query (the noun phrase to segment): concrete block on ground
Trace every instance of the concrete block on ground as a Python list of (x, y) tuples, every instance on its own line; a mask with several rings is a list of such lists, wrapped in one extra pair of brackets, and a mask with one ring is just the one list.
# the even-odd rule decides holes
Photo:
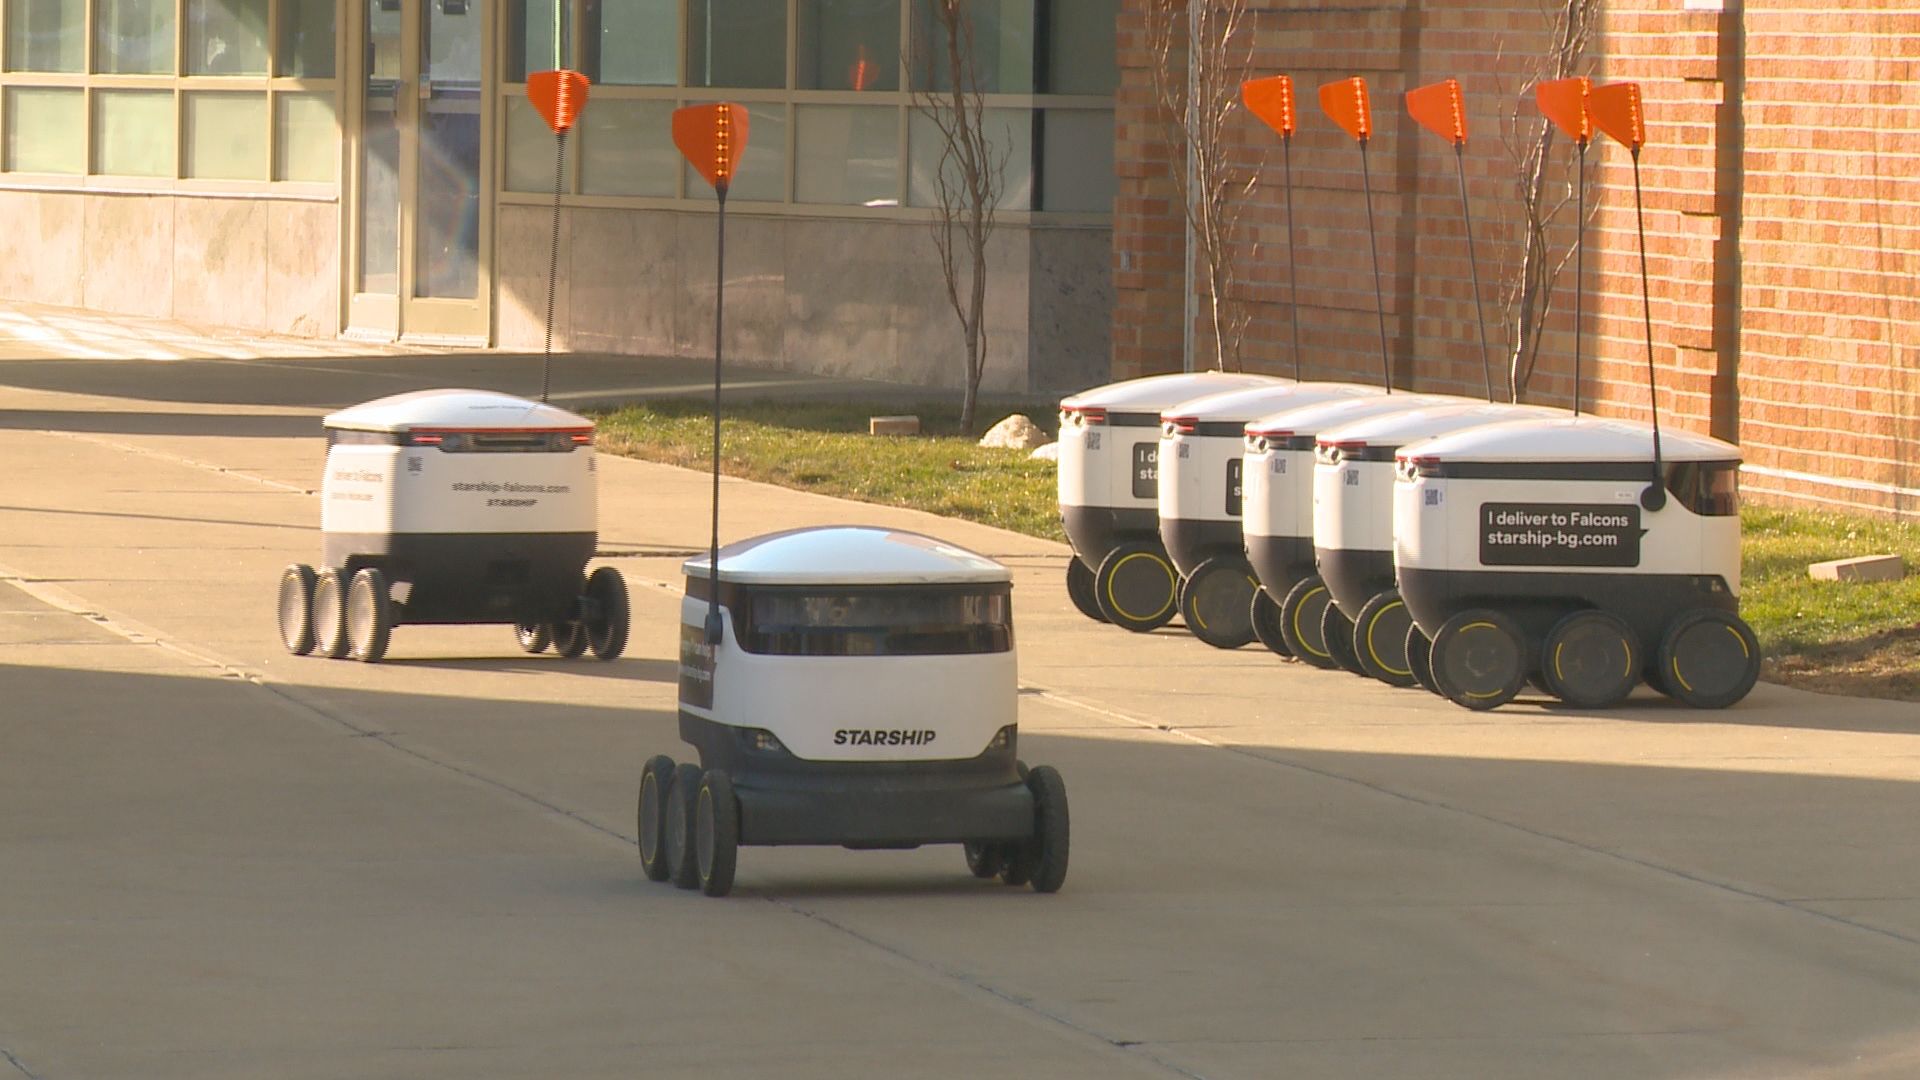
[(916, 415), (870, 416), (870, 435), (910, 436), (920, 434), (920, 418)]
[(1890, 554), (1852, 557), (1811, 564), (1808, 569), (1810, 578), (1817, 581), (1900, 581), (1904, 575), (1904, 565), (1900, 556)]

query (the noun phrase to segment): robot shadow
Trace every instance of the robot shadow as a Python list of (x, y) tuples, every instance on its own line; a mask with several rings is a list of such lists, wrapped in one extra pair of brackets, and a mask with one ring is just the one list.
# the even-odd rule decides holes
[(670, 660), (640, 657), (625, 657), (606, 662), (584, 657), (571, 660), (551, 656), (445, 657), (410, 657), (388, 654), (381, 662), (382, 666), (476, 672), (546, 674), (561, 670), (573, 675), (624, 681), (677, 682), (679, 675), (678, 662)]

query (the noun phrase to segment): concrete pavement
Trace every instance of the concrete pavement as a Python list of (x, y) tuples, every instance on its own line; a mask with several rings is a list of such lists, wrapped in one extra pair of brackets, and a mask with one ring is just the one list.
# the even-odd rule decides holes
[[(627, 657), (610, 664), (521, 655), (506, 628), (400, 628), (384, 665), (287, 657), (275, 638), (272, 595), (279, 567), (318, 554), (319, 416), (330, 408), (417, 386), (470, 384), (527, 392), (525, 358), (277, 344), (160, 327), (174, 360), (90, 357), (137, 332), (62, 314), (61, 335), (0, 343), (0, 1069), (30, 1077), (531, 1076), (1639, 1077), (1920, 1075), (1920, 708), (1762, 688), (1733, 711), (1696, 714), (1650, 697), (1592, 716), (1527, 702), (1486, 715), (1245, 650), (1223, 654), (1173, 629), (1138, 637), (1085, 621), (1063, 596), (1064, 548), (997, 530), (734, 481), (722, 485), (728, 537), (829, 520), (909, 525), (999, 556), (1015, 569), (1024, 758), (1060, 767), (1074, 800), (1073, 867), (1052, 898), (972, 881), (952, 847), (900, 853), (744, 848), (735, 896), (720, 902), (643, 881), (633, 850), (634, 782), (651, 753), (685, 756), (673, 720), (679, 559), (705, 545), (705, 475), (603, 457), (600, 548), (633, 589), (635, 629)], [(557, 365), (555, 385), (572, 403), (699, 382), (699, 366), (624, 360)], [(849, 394), (873, 389), (748, 372), (767, 392)]]

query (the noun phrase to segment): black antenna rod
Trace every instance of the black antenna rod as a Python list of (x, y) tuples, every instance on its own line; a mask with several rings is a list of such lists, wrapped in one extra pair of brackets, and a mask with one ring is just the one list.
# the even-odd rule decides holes
[(1581, 411), (1582, 331), (1584, 284), (1584, 250), (1585, 216), (1584, 208), (1585, 178), (1584, 163), (1589, 140), (1584, 136), (1578, 140), (1579, 155), (1576, 172), (1577, 200), (1575, 301), (1573, 387), (1573, 414), (1578, 417)]
[(549, 395), (555, 299), (561, 211), (561, 200), (564, 183), (565, 141), (567, 131), (563, 129), (556, 132), (556, 177), (554, 191), (554, 203), (543, 353), (543, 370), (541, 402), (547, 404)]
[(722, 623), (718, 611), (719, 492), (721, 465), (721, 413), (724, 280), (724, 216), (727, 185), (724, 181), (716, 185), (718, 203), (717, 225), (715, 349), (713, 412), (709, 609), (705, 628), (708, 645), (717, 647), (722, 641)]
[(1365, 136), (1358, 140), (1362, 156), (1363, 176), (1363, 186), (1369, 227), (1370, 243), (1376, 298), (1376, 314), (1378, 324), (1384, 387), (1386, 392), (1390, 394), (1393, 388), (1384, 319), (1384, 313), (1373, 208), (1371, 200), (1370, 178), (1366, 152), (1368, 140)]
[(1483, 364), (1483, 376), (1487, 400), (1492, 404), (1494, 397), (1491, 381), (1490, 355), (1474, 247), (1466, 177), (1464, 171), (1464, 140), (1455, 142), (1456, 160), (1459, 177), (1460, 195), (1473, 290), (1473, 301), (1478, 322)]
[(1301, 381), (1301, 359), (1298, 332), (1298, 314), (1294, 235), (1291, 169), (1290, 156), (1291, 132), (1283, 134), (1283, 160), (1287, 221), (1287, 239), (1290, 327), (1295, 382)]
[(1657, 387), (1655, 377), (1653, 337), (1652, 337), (1641, 181), (1638, 145), (1631, 148), (1636, 196), (1636, 209), (1643, 297), (1643, 321), (1646, 335), (1650, 414), (1651, 418), (1654, 456), (1652, 485), (1642, 496), (1642, 504), (1648, 511), (1657, 511), (1665, 505), (1666, 499), (1662, 450), (1658, 414)]

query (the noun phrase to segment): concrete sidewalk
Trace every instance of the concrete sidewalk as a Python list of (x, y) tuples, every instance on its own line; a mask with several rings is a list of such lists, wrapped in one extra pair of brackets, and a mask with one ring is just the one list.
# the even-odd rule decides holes
[[(1912, 1076), (1920, 1072), (1920, 711), (1910, 704), (1827, 698), (1766, 686), (1726, 713), (1692, 713), (1651, 697), (1593, 716), (1528, 702), (1485, 715), (1247, 650), (1220, 653), (1173, 629), (1139, 637), (1085, 621), (1065, 601), (1063, 547), (969, 524), (734, 481), (722, 484), (727, 537), (846, 520), (917, 527), (1000, 557), (1015, 569), (1024, 758), (1060, 767), (1074, 799), (1073, 866), (1064, 892), (1047, 898), (967, 878), (957, 850), (743, 849), (736, 896), (718, 902), (643, 881), (632, 849), (634, 784), (648, 755), (686, 756), (673, 719), (679, 560), (706, 545), (705, 475), (603, 457), (600, 561), (620, 566), (635, 595), (629, 655), (612, 664), (521, 655), (506, 628), (399, 628), (385, 665), (288, 657), (275, 640), (272, 595), (279, 567), (318, 554), (319, 415), (336, 406), (414, 387), (519, 379), (524, 359), (380, 352), (139, 360), (59, 356), (44, 342), (0, 354), (0, 958), (0, 1057), (25, 1076), (884, 1076), (1489, 1077)], [(559, 366), (578, 402), (687, 381), (687, 369), (633, 361)]]

